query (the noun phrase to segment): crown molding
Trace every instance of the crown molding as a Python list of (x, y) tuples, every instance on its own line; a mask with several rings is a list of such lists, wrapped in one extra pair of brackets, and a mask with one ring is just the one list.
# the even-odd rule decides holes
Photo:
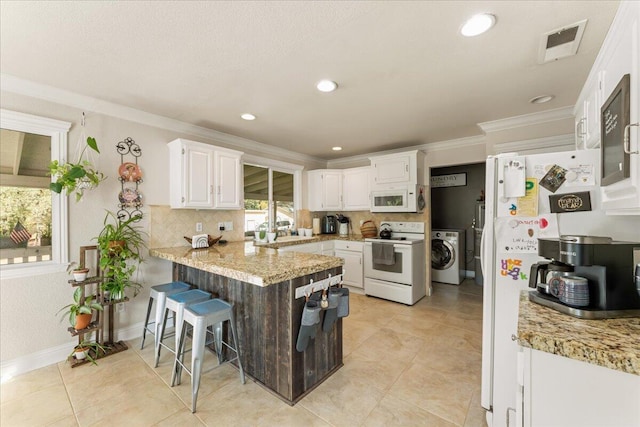
[(573, 111), (574, 106), (565, 107), (528, 114), (497, 120), (479, 123), (478, 124), (485, 134), (488, 133), (512, 129), (539, 124), (548, 122), (574, 118)]
[(468, 148), (473, 146), (486, 144), (484, 134), (475, 136), (423, 144), (391, 150), (382, 151), (330, 160), (327, 163), (327, 168), (334, 168), (339, 169), (356, 165), (368, 165), (371, 157), (415, 150), (421, 151), (426, 153), (445, 150), (460, 149)]
[(566, 135), (561, 135), (525, 140), (507, 142), (494, 144), (494, 153), (519, 152), (534, 150), (546, 150), (556, 148), (568, 148), (568, 146), (575, 150), (575, 136), (572, 134), (564, 134)]
[(437, 151), (468, 148), (473, 146), (482, 145), (486, 145), (486, 137), (483, 135), (474, 136), (449, 140), (436, 142), (435, 143), (423, 144), (420, 149), (426, 153)]
[(117, 118), (179, 133), (198, 138), (203, 138), (225, 145), (230, 148), (254, 151), (272, 157), (306, 163), (326, 163), (326, 159), (319, 158), (268, 145), (263, 143), (180, 121), (96, 98), (38, 83), (0, 72), (0, 88), (4, 91), (47, 101)]

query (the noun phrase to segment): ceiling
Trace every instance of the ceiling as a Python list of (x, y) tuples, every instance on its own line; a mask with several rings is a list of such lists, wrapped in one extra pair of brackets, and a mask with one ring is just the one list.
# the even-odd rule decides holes
[[(479, 135), (479, 123), (574, 105), (617, 9), (618, 1), (261, 1), (208, 2), (164, 1), (90, 2), (71, 1), (1, 2), (0, 13), (0, 69), (2, 73), (22, 78), (327, 160), (336, 158)], [(544, 64), (537, 63), (541, 34), (589, 19), (577, 55)], [(457, 32), (464, 21), (476, 12), (489, 12), (498, 17), (496, 27), (482, 35), (468, 39)], [(340, 88), (332, 93), (317, 92), (314, 84), (325, 77), (336, 81)], [(545, 104), (531, 105), (529, 99), (548, 93), (556, 98)], [(248, 111), (258, 117), (249, 123), (239, 117)], [(340, 153), (330, 150), (336, 144), (345, 148)]]

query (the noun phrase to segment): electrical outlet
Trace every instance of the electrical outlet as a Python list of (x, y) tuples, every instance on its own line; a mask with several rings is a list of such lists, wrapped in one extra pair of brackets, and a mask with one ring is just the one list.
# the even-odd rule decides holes
[(202, 232), (202, 224), (203, 223), (200, 222), (196, 223), (196, 232)]
[(225, 224), (224, 222), (220, 222), (219, 221), (218, 226), (219, 231), (224, 231), (225, 229)]
[(224, 222), (225, 231), (233, 231), (233, 222), (231, 221), (227, 222)]
[(125, 304), (123, 303), (120, 303), (116, 304), (116, 310), (118, 313), (122, 313), (125, 312)]

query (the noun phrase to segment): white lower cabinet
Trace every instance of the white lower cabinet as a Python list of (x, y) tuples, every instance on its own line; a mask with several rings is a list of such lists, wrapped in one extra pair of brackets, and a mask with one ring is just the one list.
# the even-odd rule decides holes
[(512, 421), (513, 425), (522, 425), (526, 427), (547, 426), (577, 427), (590, 426), (640, 426), (640, 376), (528, 348), (521, 348), (522, 360), (522, 387), (518, 387), (521, 392), (521, 406), (517, 410), (523, 417)]
[(314, 242), (312, 243), (300, 244), (281, 247), (277, 250), (280, 252), (300, 252), (317, 254), (321, 254), (322, 247), (320, 242)]
[(345, 241), (337, 240), (335, 243), (335, 256), (344, 259), (343, 274), (343, 284), (359, 288), (364, 288), (363, 259), (363, 242)]

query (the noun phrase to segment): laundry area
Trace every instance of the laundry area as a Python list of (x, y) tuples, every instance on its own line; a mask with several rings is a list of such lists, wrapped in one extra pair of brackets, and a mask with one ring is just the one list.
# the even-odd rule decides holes
[(466, 279), (474, 279), (478, 285), (482, 285), (483, 281), (480, 265), (480, 244), (484, 222), (485, 162), (471, 164), (432, 168), (430, 173), (431, 199), (431, 281), (459, 286)]

